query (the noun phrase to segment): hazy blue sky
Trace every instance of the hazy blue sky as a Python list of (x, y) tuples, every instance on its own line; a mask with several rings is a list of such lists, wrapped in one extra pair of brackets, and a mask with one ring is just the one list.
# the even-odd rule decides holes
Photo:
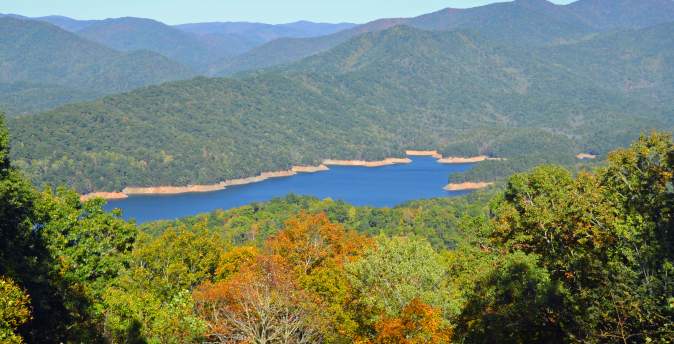
[[(0, 13), (15, 13), (27, 16), (40, 16), (56, 14), (82, 19), (99, 19), (111, 17), (133, 16), (156, 19), (171, 24), (210, 21), (252, 21), (272, 23), (285, 23), (302, 19), (327, 22), (347, 21), (361, 23), (384, 17), (408, 17), (430, 12), (448, 7), (465, 8), (497, 2), (493, 0), (0, 0)], [(573, 0), (552, 0), (556, 3), (569, 3)]]

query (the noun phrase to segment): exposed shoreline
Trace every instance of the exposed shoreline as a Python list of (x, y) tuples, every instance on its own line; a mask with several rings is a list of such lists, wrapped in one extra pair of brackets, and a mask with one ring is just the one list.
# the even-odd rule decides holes
[[(108, 200), (116, 200), (125, 199), (130, 196), (139, 195), (173, 195), (189, 193), (200, 193), (220, 191), (232, 186), (244, 185), (261, 182), (273, 178), (280, 178), (293, 176), (302, 173), (315, 173), (329, 170), (329, 166), (345, 166), (378, 167), (400, 164), (408, 164), (413, 161), (408, 158), (385, 158), (387, 159), (376, 161), (327, 159), (317, 166), (292, 166), (291, 170), (271, 172), (264, 172), (257, 176), (251, 177), (228, 180), (219, 183), (206, 185), (170, 186), (142, 187), (126, 187), (120, 192), (95, 192), (83, 195), (79, 198), (83, 201), (95, 198), (102, 198)], [(428, 156), (437, 159), (439, 163), (450, 164), (475, 163), (487, 160), (502, 160), (499, 158), (491, 158), (486, 156), (468, 157), (443, 157), (438, 151), (408, 150), (405, 152), (407, 156)]]
[(477, 190), (486, 188), (495, 184), (492, 182), (466, 182), (462, 183), (451, 183), (444, 187), (444, 190), (449, 191), (460, 191)]
[(597, 158), (597, 155), (595, 155), (587, 153), (580, 153), (576, 155), (576, 158), (582, 160), (592, 160)]
[(107, 200), (116, 200), (125, 199), (129, 196), (122, 192), (92, 192), (94, 193), (90, 193), (83, 195), (81, 195), (80, 198), (81, 201), (85, 201), (96, 198), (101, 198)]
[(171, 186), (151, 187), (127, 187), (121, 192), (127, 196), (138, 195), (171, 195), (187, 193), (200, 193), (218, 191), (226, 189), (227, 187), (244, 185), (261, 182), (273, 178), (280, 178), (293, 176), (299, 173), (313, 173), (330, 170), (325, 164), (315, 166), (293, 166), (290, 170), (271, 172), (264, 172), (257, 176), (251, 177), (228, 180), (216, 184), (204, 185), (191, 185), (180, 187)]
[(444, 157), (436, 150), (408, 150), (405, 152), (407, 156), (429, 156), (437, 159), (441, 159)]
[(351, 160), (327, 160), (323, 161), (323, 165), (334, 166), (350, 166), (373, 167), (379, 167), (392, 165), (399, 164), (408, 164), (412, 162), (412, 160), (407, 158), (389, 158), (379, 161), (373, 161)]
[(491, 157), (484, 155), (469, 157), (465, 157), (453, 156), (445, 157), (435, 150), (423, 151), (425, 150), (407, 150), (406, 153), (409, 156), (429, 156), (437, 159), (438, 163), (447, 164), (457, 164), (476, 163), (486, 161), (501, 161), (506, 160), (503, 158), (497, 158)]
[(467, 157), (445, 157), (438, 160), (439, 163), (450, 164), (457, 164), (474, 163), (486, 161), (502, 161), (506, 159), (502, 158), (495, 158), (487, 156), (481, 155), (483, 156)]
[(413, 162), (409, 159), (405, 158), (389, 158), (379, 161), (347, 160), (325, 160), (322, 164), (315, 166), (292, 166), (291, 170), (270, 172), (264, 172), (257, 176), (227, 180), (220, 183), (205, 185), (171, 186), (143, 187), (126, 187), (120, 192), (95, 192), (86, 194), (80, 196), (81, 202), (95, 198), (102, 198), (108, 200), (116, 200), (125, 199), (130, 196), (139, 195), (173, 195), (189, 193), (201, 193), (219, 191), (226, 189), (227, 187), (244, 185), (261, 182), (273, 178), (280, 178), (293, 176), (302, 173), (315, 173), (329, 170), (329, 166), (350, 166), (379, 167), (397, 164), (407, 164)]

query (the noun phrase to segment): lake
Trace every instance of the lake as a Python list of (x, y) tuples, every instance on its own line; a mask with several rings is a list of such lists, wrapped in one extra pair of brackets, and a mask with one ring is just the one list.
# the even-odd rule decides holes
[(255, 202), (266, 201), (291, 194), (303, 195), (340, 200), (359, 206), (392, 207), (412, 200), (463, 195), (469, 191), (449, 192), (442, 189), (448, 182), (449, 175), (470, 169), (474, 164), (440, 164), (432, 157), (412, 157), (412, 163), (371, 168), (367, 167), (351, 167), (331, 166), (329, 171), (314, 173), (303, 173), (290, 177), (270, 179), (259, 183), (230, 187), (224, 190), (206, 193), (196, 193), (173, 195), (131, 196), (127, 199), (110, 201), (105, 209), (121, 208), (126, 219), (135, 219), (138, 223), (166, 219), (174, 219), (220, 209), (231, 209)]

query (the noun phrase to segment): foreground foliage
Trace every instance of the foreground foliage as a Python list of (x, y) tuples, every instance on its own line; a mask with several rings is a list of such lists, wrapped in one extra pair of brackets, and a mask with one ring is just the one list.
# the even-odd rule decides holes
[(323, 343), (570, 343), (670, 343), (674, 335), (674, 185), (674, 145), (669, 135), (657, 134), (641, 138), (629, 148), (613, 152), (604, 166), (574, 175), (559, 166), (544, 166), (511, 177), (503, 190), (494, 195), (477, 193), (465, 199), (418, 201), (393, 209), (358, 208), (339, 202), (293, 196), (279, 200), (181, 220), (144, 225), (142, 232), (115, 213), (103, 213), (101, 199), (81, 203), (74, 192), (64, 189), (37, 191), (9, 164), (7, 131), (0, 125), (0, 246), (0, 337), (4, 342), (169, 343), (210, 342)]
[(23, 339), (15, 333), (16, 329), (28, 322), (31, 318), (31, 311), (29, 307), (30, 299), (28, 295), (12, 280), (4, 277), (0, 277), (0, 304), (3, 308), (0, 308), (0, 339), (4, 343), (22, 343)]

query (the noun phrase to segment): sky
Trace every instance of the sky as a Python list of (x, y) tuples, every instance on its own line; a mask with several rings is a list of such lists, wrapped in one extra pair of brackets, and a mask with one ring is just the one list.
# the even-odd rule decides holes
[[(378, 18), (410, 17), (431, 12), (449, 7), (466, 8), (497, 2), (494, 0), (0, 0), (0, 13), (13, 13), (33, 17), (57, 14), (80, 19), (99, 19), (128, 16), (150, 18), (170, 24), (177, 24), (193, 22), (224, 21), (247, 21), (277, 24), (305, 20), (320, 22), (343, 22), (364, 23)], [(571, 0), (551, 0), (559, 4), (574, 2)]]

